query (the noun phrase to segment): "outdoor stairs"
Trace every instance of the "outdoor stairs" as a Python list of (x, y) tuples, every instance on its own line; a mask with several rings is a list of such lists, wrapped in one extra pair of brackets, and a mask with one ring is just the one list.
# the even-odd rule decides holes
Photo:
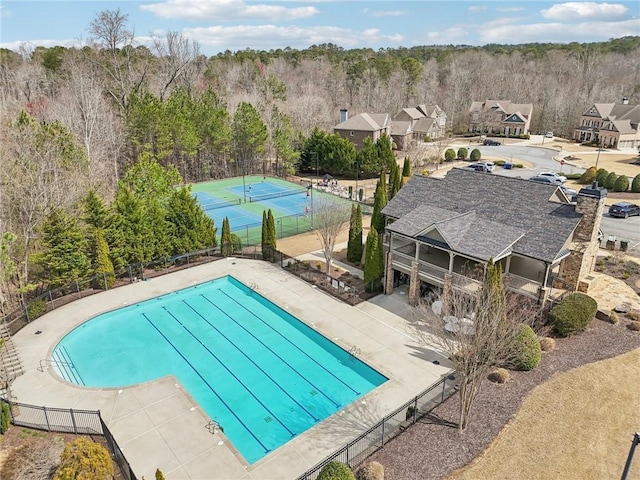
[(16, 349), (6, 325), (3, 322), (0, 326), (0, 336), (4, 341), (0, 350), (0, 389), (4, 388), (16, 378), (24, 373), (23, 365), (20, 360)]

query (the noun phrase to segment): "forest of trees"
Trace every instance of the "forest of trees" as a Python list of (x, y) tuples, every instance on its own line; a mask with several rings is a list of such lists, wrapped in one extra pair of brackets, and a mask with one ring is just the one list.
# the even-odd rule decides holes
[[(330, 134), (342, 107), (354, 112), (387, 112), (393, 116), (401, 107), (436, 103), (446, 111), (450, 133), (463, 132), (470, 101), (496, 97), (534, 104), (532, 130), (569, 134), (584, 109), (594, 102), (615, 102), (627, 95), (631, 104), (640, 102), (640, 37), (628, 37), (601, 43), (556, 45), (550, 44), (421, 47), (373, 50), (369, 49), (345, 50), (332, 44), (316, 45), (304, 50), (229, 51), (208, 58), (200, 53), (199, 45), (175, 31), (154, 37), (150, 47), (137, 45), (127, 17), (118, 11), (102, 11), (87, 25), (91, 37), (84, 48), (22, 48), (19, 52), (0, 50), (0, 303), (12, 292), (45, 279), (47, 239), (63, 226), (83, 218), (87, 195), (94, 191), (115, 220), (129, 209), (141, 208), (163, 225), (176, 221), (171, 212), (191, 208), (185, 198), (167, 196), (160, 203), (130, 198), (131, 168), (141, 162), (157, 163), (185, 183), (252, 173), (293, 173), (300, 167), (313, 168), (313, 162), (344, 173), (376, 174), (380, 167), (388, 164), (388, 144), (370, 144), (359, 153)], [(89, 259), (77, 259), (80, 270), (97, 261), (96, 236), (113, 248), (113, 226), (89, 230), (85, 220), (71, 229), (83, 227), (84, 240), (70, 237), (66, 242), (86, 241)], [(115, 262), (183, 250), (187, 245), (168, 237), (140, 251), (120, 252)], [(203, 232), (206, 239), (217, 226), (207, 225)], [(342, 152), (334, 158), (323, 154), (324, 150)]]

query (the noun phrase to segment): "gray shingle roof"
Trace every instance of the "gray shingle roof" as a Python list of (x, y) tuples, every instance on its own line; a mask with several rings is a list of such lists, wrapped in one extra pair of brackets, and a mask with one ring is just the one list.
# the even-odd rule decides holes
[(442, 179), (414, 175), (383, 209), (383, 214), (397, 220), (389, 226), (389, 230), (413, 237), (417, 236), (431, 225), (435, 225), (453, 250), (478, 258), (484, 259), (502, 252), (511, 245), (514, 252), (550, 263), (559, 255), (582, 217), (572, 205), (556, 203), (549, 201), (557, 187), (513, 178), (461, 169), (453, 169)]

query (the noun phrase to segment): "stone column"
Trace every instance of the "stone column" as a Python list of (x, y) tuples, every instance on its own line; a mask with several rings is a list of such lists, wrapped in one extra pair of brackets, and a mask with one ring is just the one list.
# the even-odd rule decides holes
[(574, 232), (570, 255), (562, 261), (560, 273), (565, 281), (577, 288), (580, 280), (593, 271), (599, 248), (598, 234), (607, 193), (605, 189), (598, 188), (597, 183), (592, 186), (581, 189), (579, 193), (575, 210), (583, 215)]
[(420, 282), (418, 278), (418, 270), (419, 266), (418, 262), (414, 261), (413, 260), (412, 264), (410, 276), (410, 281), (408, 291), (408, 302), (410, 306), (415, 306), (419, 303), (419, 299), (420, 291), (419, 286)]
[(392, 266), (392, 253), (388, 252), (386, 255), (386, 264), (384, 282), (384, 294), (388, 295), (392, 294), (394, 289), (393, 285), (394, 281), (394, 270)]

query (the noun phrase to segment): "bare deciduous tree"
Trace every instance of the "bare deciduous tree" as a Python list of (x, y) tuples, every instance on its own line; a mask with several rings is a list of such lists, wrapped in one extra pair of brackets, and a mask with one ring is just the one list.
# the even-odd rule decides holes
[(193, 41), (177, 32), (169, 31), (163, 36), (153, 36), (153, 47), (158, 58), (159, 65), (158, 80), (160, 82), (159, 95), (161, 101), (163, 101), (172, 85), (180, 80), (182, 84), (188, 92), (191, 92), (193, 84), (198, 73), (197, 62), (200, 52), (200, 47), (197, 41)]
[(128, 98), (130, 93), (141, 86), (145, 80), (148, 63), (141, 53), (136, 51), (133, 45), (134, 37), (134, 32), (128, 29), (128, 15), (124, 14), (119, 9), (114, 11), (108, 10), (99, 12), (90, 24), (89, 30), (99, 49), (94, 56), (88, 56), (92, 60), (96, 61), (105, 74), (106, 90), (116, 103), (126, 112), (128, 105)]
[(331, 274), (331, 266), (336, 240), (340, 233), (347, 228), (351, 213), (351, 205), (347, 203), (338, 203), (325, 198), (320, 197), (314, 199), (312, 207), (312, 220), (314, 229), (322, 247), (323, 253), (327, 266), (327, 274)]
[(533, 325), (539, 314), (537, 307), (529, 303), (522, 297), (507, 292), (502, 282), (501, 268), (490, 262), (486, 268), (482, 282), (456, 277), (438, 300), (429, 305), (423, 304), (421, 310), (421, 318), (412, 324), (414, 331), (424, 343), (436, 348), (448, 356), (454, 366), (459, 385), (459, 430), (464, 431), (469, 425), (472, 415), (472, 407), (490, 371), (495, 367), (509, 365), (514, 355), (514, 341), (524, 325)]

